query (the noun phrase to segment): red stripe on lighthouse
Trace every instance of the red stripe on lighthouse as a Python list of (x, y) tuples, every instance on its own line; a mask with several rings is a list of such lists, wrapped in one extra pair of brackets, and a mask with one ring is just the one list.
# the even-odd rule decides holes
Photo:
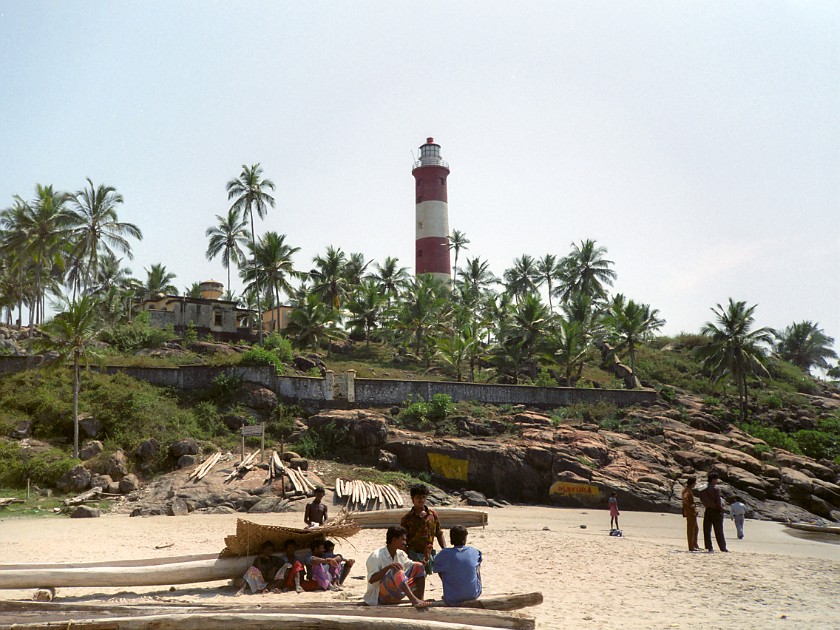
[(448, 168), (437, 166), (427, 166), (418, 168), (413, 171), (416, 182), (416, 203), (420, 203), (423, 201), (434, 200), (447, 202), (446, 179), (449, 173)]
[(448, 238), (442, 237), (427, 237), (416, 240), (416, 274), (435, 273), (444, 273), (448, 275), (450, 272), (450, 257), (449, 242)]

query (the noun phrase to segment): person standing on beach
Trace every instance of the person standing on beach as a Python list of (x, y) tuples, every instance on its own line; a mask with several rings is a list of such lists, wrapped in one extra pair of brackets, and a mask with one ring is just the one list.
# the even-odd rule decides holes
[(723, 513), (724, 507), (720, 490), (717, 487), (720, 476), (716, 473), (712, 472), (707, 475), (708, 482), (707, 487), (698, 494), (704, 507), (703, 527), (705, 548), (709, 552), (713, 552), (711, 537), (711, 530), (714, 529), (717, 544), (721, 552), (728, 552), (724, 535), (723, 524)]
[(608, 500), (608, 504), (609, 512), (611, 520), (610, 523), (610, 527), (611, 531), (619, 530), (619, 523), (618, 518), (620, 514), (618, 507), (617, 494), (616, 492), (612, 492)]
[(324, 487), (319, 485), (315, 487), (314, 494), (314, 499), (306, 505), (304, 519), (307, 528), (319, 527), (324, 525), (328, 519), (328, 506), (322, 502), (325, 495), (325, 491)]
[(425, 504), (429, 493), (427, 486), (419, 484), (411, 488), (410, 493), (413, 506), (411, 510), (402, 518), (400, 524), (407, 532), (407, 549), (409, 558), (423, 563), (427, 574), (432, 574), (434, 565), (434, 542), (436, 538), (442, 550), (446, 547), (442, 529), (437, 513)]
[(730, 512), (735, 524), (738, 539), (744, 539), (744, 523), (746, 511), (746, 505), (737, 497), (735, 497), (730, 506)]
[(692, 476), (687, 479), (685, 487), (682, 492), (682, 515), (686, 518), (687, 538), (689, 551), (699, 551), (698, 540), (698, 534), (697, 511), (694, 494), (694, 488), (696, 484), (696, 477)]

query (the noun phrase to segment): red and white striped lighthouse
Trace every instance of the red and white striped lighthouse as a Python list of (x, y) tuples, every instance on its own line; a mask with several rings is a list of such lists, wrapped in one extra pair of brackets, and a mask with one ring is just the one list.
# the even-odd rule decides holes
[(446, 181), (450, 171), (447, 162), (440, 158), (440, 146), (434, 142), (434, 138), (429, 137), (420, 148), (420, 159), (414, 164), (412, 173), (416, 181), (416, 246), (415, 275), (430, 274), (444, 281), (449, 281), (451, 272), (450, 261), (448, 207)]

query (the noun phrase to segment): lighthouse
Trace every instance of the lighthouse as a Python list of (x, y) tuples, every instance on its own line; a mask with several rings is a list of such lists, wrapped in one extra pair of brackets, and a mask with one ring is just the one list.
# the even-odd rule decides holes
[(419, 160), (414, 163), (412, 173), (415, 179), (416, 207), (416, 246), (415, 275), (430, 274), (443, 281), (449, 282), (451, 270), (450, 261), (448, 207), (446, 181), (450, 171), (447, 162), (440, 157), (440, 145), (435, 143), (434, 138), (429, 137), (419, 149), (420, 153)]

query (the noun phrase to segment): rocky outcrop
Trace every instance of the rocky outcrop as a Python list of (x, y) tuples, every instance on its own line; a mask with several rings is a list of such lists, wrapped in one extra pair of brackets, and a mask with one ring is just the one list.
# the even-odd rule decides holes
[(327, 410), (311, 416), (305, 421), (309, 430), (336, 441), (340, 441), (341, 445), (355, 449), (365, 458), (372, 459), (376, 457), (379, 447), (385, 444), (388, 434), (388, 418), (380, 413), (368, 410)]

